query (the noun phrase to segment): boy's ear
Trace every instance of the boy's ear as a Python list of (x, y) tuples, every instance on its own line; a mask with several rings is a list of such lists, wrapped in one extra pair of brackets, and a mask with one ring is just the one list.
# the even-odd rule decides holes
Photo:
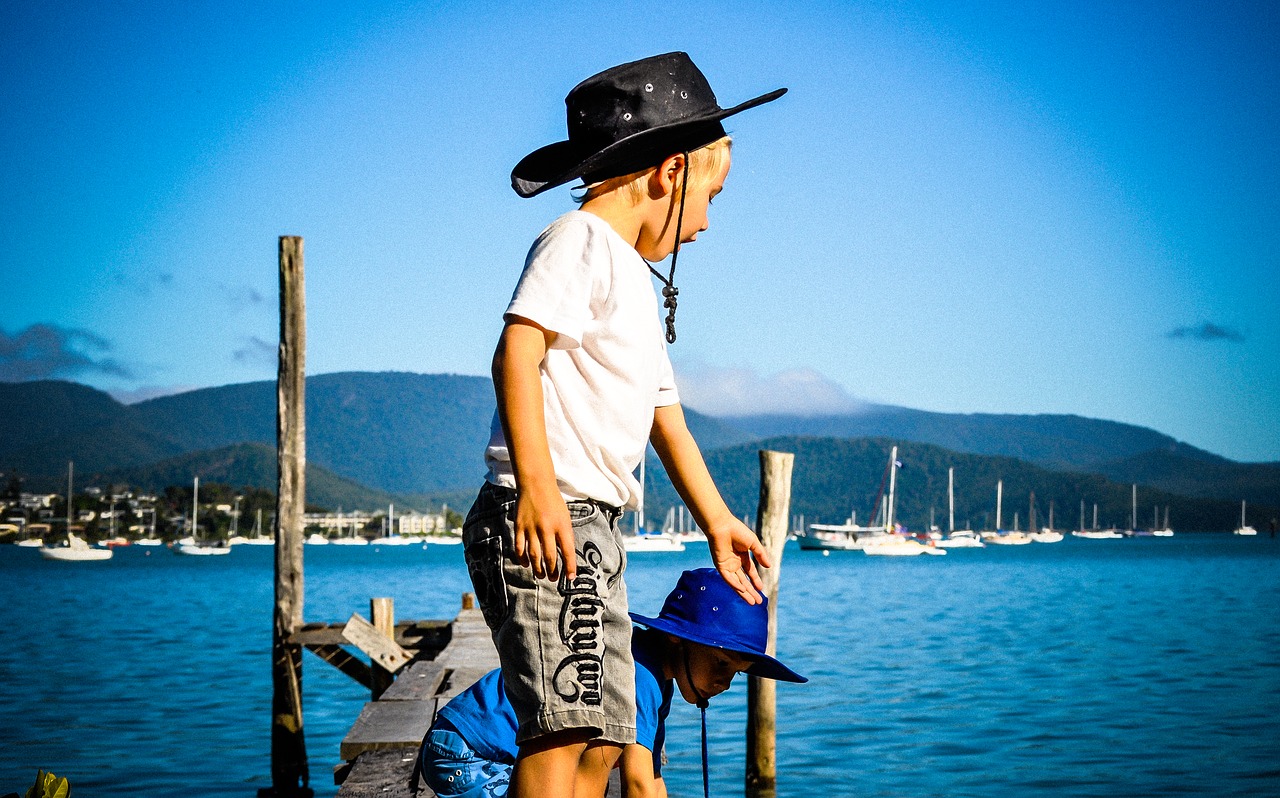
[(651, 178), (651, 191), (655, 192), (654, 198), (661, 198), (672, 194), (678, 187), (683, 174), (687, 166), (686, 158), (683, 153), (676, 153), (667, 157), (654, 171)]

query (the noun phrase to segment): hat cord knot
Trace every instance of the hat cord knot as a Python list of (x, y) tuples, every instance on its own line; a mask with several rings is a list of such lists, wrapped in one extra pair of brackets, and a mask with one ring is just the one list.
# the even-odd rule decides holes
[(684, 159), (683, 176), (681, 182), (680, 202), (677, 220), (675, 239), (669, 275), (665, 277), (650, 264), (649, 269), (663, 284), (662, 294), (664, 298), (663, 305), (668, 311), (665, 321), (665, 337), (668, 344), (674, 344), (676, 340), (675, 320), (679, 290), (674, 284), (674, 275), (681, 243), (683, 215), (684, 214), (689, 168), (689, 152), (683, 152)]

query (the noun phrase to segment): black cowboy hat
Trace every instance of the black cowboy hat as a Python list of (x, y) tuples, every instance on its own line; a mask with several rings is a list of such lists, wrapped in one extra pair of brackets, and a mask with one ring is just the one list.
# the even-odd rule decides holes
[(581, 82), (566, 96), (568, 140), (539, 148), (520, 161), (510, 174), (513, 188), (521, 197), (530, 197), (580, 177), (589, 183), (646, 169), (672, 153), (694, 150), (726, 135), (720, 120), (781, 97), (788, 89), (778, 89), (727, 109), (721, 109), (707, 80), (685, 52), (672, 52), (613, 67)]

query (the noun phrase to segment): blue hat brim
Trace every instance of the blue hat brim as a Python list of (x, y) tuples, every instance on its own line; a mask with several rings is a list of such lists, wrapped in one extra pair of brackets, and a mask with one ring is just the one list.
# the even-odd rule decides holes
[(630, 611), (629, 615), (633, 621), (650, 629), (667, 633), (679, 638), (711, 647), (732, 651), (754, 660), (754, 664), (746, 671), (749, 675), (781, 681), (805, 683), (809, 680), (792, 670), (773, 657), (728, 641), (718, 640), (705, 634), (700, 627), (667, 618), (650, 618)]

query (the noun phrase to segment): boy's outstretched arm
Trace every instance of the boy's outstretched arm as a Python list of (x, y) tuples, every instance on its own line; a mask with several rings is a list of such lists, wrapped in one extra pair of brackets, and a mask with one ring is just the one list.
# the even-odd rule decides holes
[(751, 604), (762, 602), (760, 591), (765, 590), (756, 566), (771, 567), (769, 556), (756, 535), (733, 515), (723, 500), (710, 475), (696, 442), (687, 428), (681, 404), (656, 408), (650, 439), (675, 488), (690, 510), (698, 526), (706, 532), (714, 565), (725, 580)]
[(547, 438), (542, 389), (539, 368), (556, 334), (526, 320), (513, 318), (505, 326), (493, 358), (492, 369), (498, 412), (510, 456), (518, 492), (514, 542), (516, 557), (539, 577), (558, 578), (557, 555), (564, 564), (565, 576), (571, 580), (576, 576), (575, 540), (570, 515), (557, 483)]
[(651, 750), (638, 743), (632, 743), (624, 748), (618, 763), (620, 771), (623, 798), (668, 798), (664, 780), (654, 774), (654, 756)]

